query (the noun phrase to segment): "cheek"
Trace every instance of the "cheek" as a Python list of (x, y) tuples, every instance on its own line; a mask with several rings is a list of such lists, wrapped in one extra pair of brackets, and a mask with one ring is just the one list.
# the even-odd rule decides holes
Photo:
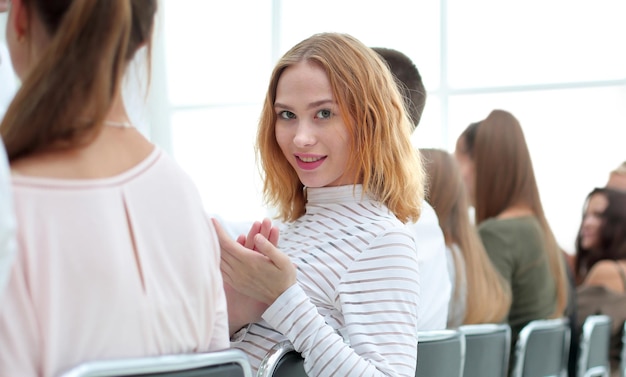
[(291, 143), (292, 138), (284, 128), (279, 127), (275, 129), (275, 135), (276, 141), (284, 155), (286, 156), (290, 153), (289, 151), (289, 147)]
[(13, 69), (20, 80), (23, 80), (25, 72), (27, 68), (27, 57), (26, 52), (24, 48), (25, 43), (19, 43), (11, 38), (7, 38), (7, 46), (11, 60), (11, 62)]

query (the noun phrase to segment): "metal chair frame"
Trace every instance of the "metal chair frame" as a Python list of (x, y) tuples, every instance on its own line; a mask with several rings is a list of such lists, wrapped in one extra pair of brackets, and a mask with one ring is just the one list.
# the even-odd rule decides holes
[[(611, 327), (612, 321), (610, 317), (606, 315), (593, 315), (587, 317), (583, 324), (580, 340), (580, 351), (578, 359), (578, 377), (608, 377), (610, 373), (609, 352), (610, 347)], [(606, 344), (602, 345), (602, 365), (589, 365), (591, 361), (590, 358), (592, 352), (597, 351), (599, 346), (595, 343), (593, 337), (600, 335), (606, 339)], [(604, 335), (596, 332), (600, 330), (605, 330)]]
[[(98, 377), (139, 376), (143, 377), (154, 376), (164, 377), (169, 376), (181, 376), (185, 374), (192, 376), (204, 376), (209, 377), (218, 375), (223, 376), (223, 372), (218, 373), (220, 367), (234, 367), (242, 370), (242, 377), (252, 377), (251, 367), (246, 354), (236, 348), (210, 352), (193, 354), (178, 354), (150, 357), (91, 361), (81, 364), (62, 374), (61, 377)], [(198, 372), (203, 368), (216, 367), (213, 371), (207, 369), (205, 373)]]

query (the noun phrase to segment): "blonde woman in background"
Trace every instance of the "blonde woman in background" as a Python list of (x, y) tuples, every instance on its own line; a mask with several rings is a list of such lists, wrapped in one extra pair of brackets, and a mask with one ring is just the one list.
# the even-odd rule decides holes
[(457, 164), (452, 155), (446, 151), (435, 149), (421, 149), (424, 163), (428, 177), (427, 190), (427, 198), (436, 211), (448, 251), (449, 269), (453, 290), (449, 306), (448, 326), (453, 328), (464, 324), (495, 323), (505, 321), (510, 307), (511, 299), (510, 287), (494, 267), (487, 254), (476, 230), (470, 219), (468, 211), (469, 205), (465, 186)]

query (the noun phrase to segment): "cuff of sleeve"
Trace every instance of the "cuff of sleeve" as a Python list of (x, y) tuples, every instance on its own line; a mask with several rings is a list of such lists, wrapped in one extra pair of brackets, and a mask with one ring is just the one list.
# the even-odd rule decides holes
[[(270, 324), (275, 327), (272, 319), (277, 317), (282, 311), (289, 311), (290, 304), (291, 302), (291, 307), (302, 300), (302, 297), (308, 298), (304, 292), (298, 284), (294, 284), (280, 295), (266, 310), (262, 315), (262, 318)], [(284, 318), (284, 314), (282, 317)]]

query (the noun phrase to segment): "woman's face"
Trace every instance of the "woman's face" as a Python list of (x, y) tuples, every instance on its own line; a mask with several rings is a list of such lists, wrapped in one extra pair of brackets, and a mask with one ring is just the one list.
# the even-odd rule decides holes
[(23, 26), (21, 22), (24, 18), (24, 9), (19, 1), (8, 7), (8, 16), (6, 26), (6, 37), (7, 47), (9, 51), (13, 68), (17, 76), (22, 80), (27, 67), (28, 57), (28, 53), (27, 48), (28, 44), (25, 38), (24, 34), (22, 34)]
[(474, 162), (467, 152), (464, 139), (462, 137), (457, 140), (457, 142), (455, 150), (454, 155), (458, 163), (461, 174), (465, 185), (467, 190), (468, 196), (472, 206), (475, 202), (475, 166)]
[(50, 43), (50, 37), (45, 30), (45, 28), (35, 12), (28, 10), (22, 1), (18, 0), (14, 0), (8, 7), (8, 14), (6, 26), (6, 40), (13, 68), (17, 76), (23, 81), (27, 73), (32, 66), (39, 58), (43, 49)]
[(582, 226), (580, 232), (580, 241), (582, 249), (591, 249), (589, 250), (597, 249), (600, 245), (600, 232), (603, 222), (602, 215), (608, 205), (608, 200), (604, 194), (600, 193), (596, 193), (591, 196), (589, 200), (583, 216)]
[(333, 95), (329, 79), (321, 67), (304, 61), (289, 67), (282, 73), (277, 86), (276, 98), (274, 106), (277, 116), (275, 128), (276, 139), (285, 157), (296, 172), (301, 182), (308, 187), (320, 187), (345, 185), (355, 183), (355, 172), (346, 170), (351, 158), (350, 151), (350, 133), (339, 112), (339, 108)]

